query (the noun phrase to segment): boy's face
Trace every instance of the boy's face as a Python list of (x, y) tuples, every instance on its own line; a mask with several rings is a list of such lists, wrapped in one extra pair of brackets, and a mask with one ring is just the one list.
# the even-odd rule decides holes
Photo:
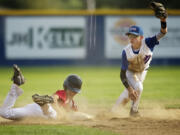
[(139, 36), (131, 34), (128, 35), (129, 40), (133, 47), (137, 49), (141, 46), (141, 42), (143, 38), (143, 36)]
[(68, 89), (66, 90), (67, 98), (71, 100), (73, 99), (73, 98), (77, 93)]

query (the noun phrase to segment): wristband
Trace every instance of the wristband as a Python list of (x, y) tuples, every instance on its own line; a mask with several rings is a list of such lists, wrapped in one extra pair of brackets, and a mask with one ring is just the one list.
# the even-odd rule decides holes
[(162, 22), (161, 20), (161, 28), (164, 29), (167, 27), (167, 23), (166, 22)]

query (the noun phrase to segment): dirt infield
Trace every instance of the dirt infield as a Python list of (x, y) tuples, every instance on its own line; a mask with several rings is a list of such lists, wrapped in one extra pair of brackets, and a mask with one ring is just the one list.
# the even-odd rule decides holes
[(168, 110), (161, 109), (151, 110), (152, 111), (145, 109), (147, 110), (141, 110), (142, 116), (138, 118), (133, 118), (128, 115), (129, 114), (127, 110), (121, 110), (121, 114), (119, 111), (117, 114), (111, 114), (110, 112), (104, 111), (98, 113), (95, 120), (87, 122), (88, 121), (82, 121), (74, 122), (79, 125), (84, 125), (89, 127), (98, 128), (104, 130), (110, 130), (114, 132), (126, 135), (180, 135), (180, 109)]
[[(146, 110), (141, 111), (143, 115), (142, 117), (137, 118), (133, 118), (129, 117), (125, 110), (122, 114), (118, 115), (114, 114), (113, 115), (107, 111), (102, 111), (97, 113), (95, 118), (92, 120), (75, 120), (77, 121), (67, 120), (46, 120), (42, 119), (38, 120), (30, 120), (28, 119), (20, 121), (13, 121), (0, 118), (0, 125), (19, 125), (24, 124), (22, 125), (39, 124), (53, 124), (74, 125), (82, 125), (88, 127), (97, 128), (103, 130), (108, 130), (125, 135), (180, 135), (180, 109), (175, 109), (171, 110), (159, 110), (159, 114), (162, 114), (160, 115), (156, 114), (155, 111), (149, 112), (150, 111)], [(149, 115), (153, 112), (153, 115)]]
[(86, 122), (83, 123), (83, 122), (80, 124), (92, 127), (97, 128), (104, 130), (110, 130), (114, 132), (119, 133), (126, 135), (179, 135), (180, 133), (180, 120), (161, 120), (146, 118), (139, 118), (135, 119), (129, 118), (112, 118), (112, 119), (105, 121)]

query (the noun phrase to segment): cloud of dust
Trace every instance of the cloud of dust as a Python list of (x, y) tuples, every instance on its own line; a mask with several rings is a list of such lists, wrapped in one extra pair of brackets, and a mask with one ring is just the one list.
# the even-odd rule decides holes
[[(104, 102), (99, 102), (98, 104), (94, 105), (88, 103), (87, 100), (83, 99), (84, 100), (80, 102), (79, 107), (81, 108), (80, 110), (94, 116), (94, 120), (106, 120), (114, 118), (129, 118), (130, 106), (128, 103), (124, 108), (124, 106), (120, 106), (115, 108), (112, 108), (112, 106), (106, 106)], [(139, 111), (142, 118), (162, 119), (180, 119), (180, 109), (165, 109), (165, 108), (163, 104), (155, 103), (150, 102), (152, 103), (146, 102), (148, 103), (140, 103)]]
[(112, 106), (111, 105), (107, 105), (103, 100), (102, 102), (100, 101), (96, 104), (89, 103), (86, 99), (83, 99), (81, 98), (78, 103), (79, 108), (80, 112), (85, 112), (85, 113), (90, 115), (93, 116), (93, 120), (106, 120), (116, 117), (121, 118), (128, 117), (129, 115), (129, 111), (126, 109), (121, 108), (123, 109), (121, 109), (117, 108), (116, 110), (112, 110)]
[(141, 113), (142, 117), (152, 118), (157, 119), (180, 119), (180, 109), (165, 109), (165, 107), (164, 106), (157, 103), (144, 103), (144, 104), (140, 106), (142, 106), (142, 110), (141, 108), (139, 109)]
[[(67, 124), (71, 123), (72, 124), (78, 121), (84, 121), (88, 120), (97, 121), (103, 121), (110, 120), (114, 118), (129, 118), (129, 116), (130, 106), (128, 105), (124, 107), (122, 106), (117, 107), (112, 109), (112, 106), (105, 106), (105, 103), (99, 102), (101, 103), (95, 104), (91, 104), (85, 99), (80, 99), (78, 102), (78, 104), (79, 112), (71, 113), (72, 112), (67, 112), (62, 108), (56, 108), (56, 110), (58, 114), (58, 118), (54, 120), (53, 118), (52, 120), (39, 118), (35, 119), (27, 119), (22, 123), (29, 124)], [(171, 120), (176, 119), (180, 119), (180, 109), (164, 109), (166, 108), (162, 105), (155, 103), (142, 103), (144, 104), (140, 104), (139, 112), (140, 112), (142, 118), (159, 119), (166, 119)]]

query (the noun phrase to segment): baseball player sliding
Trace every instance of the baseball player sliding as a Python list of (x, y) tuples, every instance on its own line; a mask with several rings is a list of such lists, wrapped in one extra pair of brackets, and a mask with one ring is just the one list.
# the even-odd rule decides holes
[(138, 107), (140, 99), (143, 89), (143, 82), (147, 73), (150, 63), (152, 59), (153, 51), (155, 47), (155, 46), (159, 44), (159, 40), (167, 33), (167, 27), (166, 23), (167, 13), (164, 7), (161, 3), (152, 2), (151, 1), (150, 6), (155, 12), (155, 16), (159, 18), (161, 23), (161, 28), (159, 33), (151, 37), (144, 38), (143, 35), (143, 31), (141, 27), (137, 26), (131, 26), (126, 34), (128, 36), (130, 43), (123, 49), (122, 54), (122, 62), (120, 76), (122, 82), (126, 89), (122, 92), (113, 108), (113, 110), (117, 109), (117, 108), (120, 104), (125, 105), (130, 99), (132, 102), (130, 113), (130, 116), (140, 116), (139, 112), (138, 111)]
[(63, 87), (64, 85), (64, 90), (59, 90), (54, 93), (53, 96), (47, 96), (49, 95), (41, 96), (35, 93), (32, 97), (35, 103), (29, 104), (23, 107), (15, 108), (13, 108), (17, 98), (23, 93), (23, 90), (19, 87), (25, 83), (25, 80), (23, 75), (20, 69), (17, 65), (13, 65), (14, 70), (14, 74), (12, 78), (13, 83), (10, 90), (5, 99), (3, 104), (0, 108), (0, 116), (7, 119), (16, 120), (22, 119), (28, 117), (33, 117), (50, 118), (55, 119), (58, 117), (58, 113), (54, 107), (53, 109), (53, 105), (57, 106), (61, 109), (64, 109), (66, 113), (67, 112), (73, 111), (75, 113), (74, 117), (77, 117), (84, 120), (86, 119), (90, 119), (94, 118), (92, 116), (85, 113), (79, 112), (75, 104), (73, 99), (75, 95), (81, 91), (82, 81), (80, 77), (76, 75), (72, 74), (67, 77), (64, 82)]

